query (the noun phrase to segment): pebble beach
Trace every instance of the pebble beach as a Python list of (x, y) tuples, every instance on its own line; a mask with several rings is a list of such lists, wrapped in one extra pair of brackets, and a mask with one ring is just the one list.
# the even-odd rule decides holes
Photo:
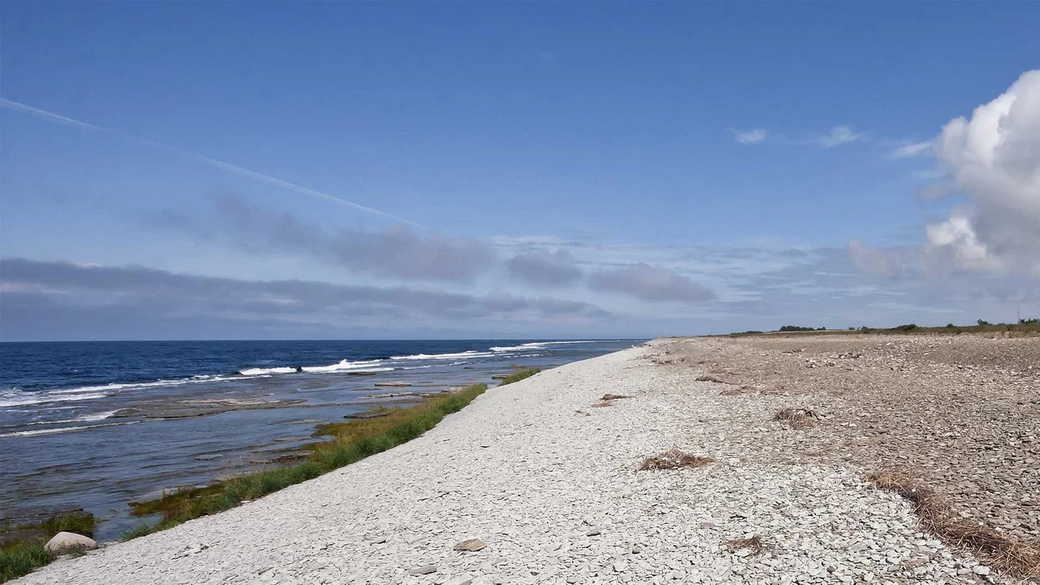
[[(754, 382), (747, 370), (738, 382), (735, 364), (722, 360), (744, 354), (787, 360), (815, 373), (828, 367), (806, 366), (811, 351), (800, 346), (750, 347), (726, 339), (663, 340), (551, 369), (519, 382), (492, 389), (418, 439), (240, 507), (167, 530), (58, 561), (14, 582), (20, 584), (381, 584), (832, 583), (1024, 583), (1022, 576), (1005, 575), (964, 547), (954, 546), (923, 530), (908, 501), (874, 486), (864, 478), (877, 464), (864, 457), (846, 457), (841, 444), (830, 439), (838, 421), (817, 397)], [(648, 458), (675, 450), (703, 459), (704, 464), (674, 469), (640, 469)], [(813, 408), (814, 424), (799, 429), (774, 418), (779, 407)], [(830, 456), (805, 456), (825, 444)]]

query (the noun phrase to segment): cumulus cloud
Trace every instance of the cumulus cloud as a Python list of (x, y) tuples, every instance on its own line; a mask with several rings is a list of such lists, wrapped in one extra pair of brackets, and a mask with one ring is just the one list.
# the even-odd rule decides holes
[(970, 118), (958, 117), (946, 124), (936, 142), (936, 153), (961, 192), (969, 198), (968, 205), (954, 212), (948, 220), (928, 226), (928, 245), (934, 250), (946, 250), (963, 268), (1022, 270), (1040, 274), (1040, 69), (1024, 73), (1002, 94), (993, 100), (976, 108)]
[(568, 250), (557, 250), (552, 252), (546, 251), (536, 251), (517, 255), (506, 261), (506, 268), (511, 277), (529, 284), (548, 287), (557, 287), (572, 284), (582, 277), (582, 272), (576, 265), (573, 255)]
[(496, 260), (495, 248), (480, 240), (417, 231), (406, 224), (373, 231), (346, 229), (331, 230), (302, 220), (289, 212), (274, 212), (251, 205), (236, 197), (222, 197), (215, 200), (217, 211), (217, 226), (209, 226), (198, 223), (204, 220), (169, 211), (152, 218), (153, 222), (172, 229), (191, 232), (193, 236), (220, 239), (253, 253), (292, 254), (305, 255), (338, 265), (353, 271), (377, 276), (407, 280), (469, 282), (492, 267)]
[(768, 136), (768, 131), (764, 129), (753, 129), (746, 131), (737, 131), (734, 133), (734, 137), (737, 142), (741, 144), (757, 144), (766, 140)]
[(866, 135), (855, 131), (848, 126), (834, 126), (827, 134), (816, 138), (814, 142), (825, 148), (830, 148), (862, 140)]
[(388, 323), (415, 325), (456, 320), (505, 319), (519, 320), (604, 319), (609, 313), (589, 303), (551, 298), (531, 298), (499, 293), (472, 295), (399, 287), (351, 286), (309, 281), (253, 281), (173, 273), (141, 267), (84, 266), (61, 262), (44, 262), (21, 259), (0, 259), (0, 290), (3, 294), (4, 337), (15, 339), (79, 337), (74, 332), (96, 330), (99, 337), (119, 326), (112, 335), (146, 336), (148, 331), (179, 331), (190, 325), (200, 332), (213, 331), (213, 323), (237, 323), (234, 328), (223, 330), (219, 337), (251, 332), (276, 324), (295, 335), (314, 329), (342, 330), (368, 323), (385, 333)]
[(666, 301), (684, 303), (698, 303), (716, 298), (713, 292), (686, 277), (664, 268), (643, 263), (638, 263), (611, 270), (600, 272), (591, 276), (588, 285), (595, 290), (619, 293), (647, 301)]
[(891, 151), (890, 157), (898, 159), (912, 158), (928, 154), (932, 151), (933, 145), (932, 141), (924, 141), (922, 142), (910, 143), (902, 145)]

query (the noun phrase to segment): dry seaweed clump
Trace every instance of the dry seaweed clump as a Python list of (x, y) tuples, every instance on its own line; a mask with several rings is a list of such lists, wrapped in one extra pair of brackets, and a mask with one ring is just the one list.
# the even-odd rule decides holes
[(765, 548), (763, 541), (757, 534), (748, 538), (736, 539), (729, 540), (724, 543), (727, 549), (733, 552), (741, 550), (748, 550), (751, 555), (756, 555), (761, 553)]
[(1016, 540), (1000, 534), (986, 526), (964, 520), (954, 514), (950, 507), (936, 491), (924, 483), (916, 481), (908, 474), (896, 471), (879, 471), (868, 475), (867, 480), (877, 488), (892, 492), (908, 500), (919, 518), (923, 529), (935, 535), (948, 544), (967, 548), (988, 565), (1018, 577), (1029, 578), (1040, 578), (1040, 543)]
[(640, 465), (639, 470), (643, 471), (648, 470), (662, 470), (684, 468), (697, 468), (715, 462), (715, 458), (691, 455), (683, 452), (677, 449), (673, 449), (658, 455), (646, 458)]
[(714, 376), (708, 375), (702, 375), (695, 378), (695, 381), (700, 382), (709, 382), (723, 384), (728, 384), (728, 383)]
[(780, 422), (792, 429), (804, 429), (812, 426), (820, 419), (816, 412), (810, 409), (802, 408), (782, 408), (774, 415), (773, 420)]

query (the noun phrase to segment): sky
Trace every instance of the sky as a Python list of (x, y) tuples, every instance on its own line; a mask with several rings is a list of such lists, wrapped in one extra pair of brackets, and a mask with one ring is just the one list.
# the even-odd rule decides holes
[(0, 340), (126, 339), (523, 338), (645, 337), (772, 329), (786, 324), (845, 327), (1002, 321), (1040, 314), (1040, 3), (977, 3), (531, 2), (236, 3), (12, 2), (0, 6)]

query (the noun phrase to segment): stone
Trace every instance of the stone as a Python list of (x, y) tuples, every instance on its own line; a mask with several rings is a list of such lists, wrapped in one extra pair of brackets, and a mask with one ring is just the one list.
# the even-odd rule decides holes
[(437, 572), (437, 568), (432, 565), (423, 565), (416, 567), (409, 570), (408, 573), (413, 576), (419, 576), (431, 574)]
[(95, 540), (86, 536), (70, 532), (63, 531), (58, 533), (47, 542), (44, 547), (47, 552), (54, 554), (59, 554), (63, 552), (77, 550), (89, 550), (97, 548), (97, 544)]
[(476, 537), (470, 539), (464, 540), (458, 543), (454, 546), (454, 550), (465, 552), (474, 552), (479, 551), (485, 548), (488, 545)]
[(990, 567), (983, 565), (978, 565), (973, 568), (973, 572), (978, 575), (983, 576), (990, 574)]

